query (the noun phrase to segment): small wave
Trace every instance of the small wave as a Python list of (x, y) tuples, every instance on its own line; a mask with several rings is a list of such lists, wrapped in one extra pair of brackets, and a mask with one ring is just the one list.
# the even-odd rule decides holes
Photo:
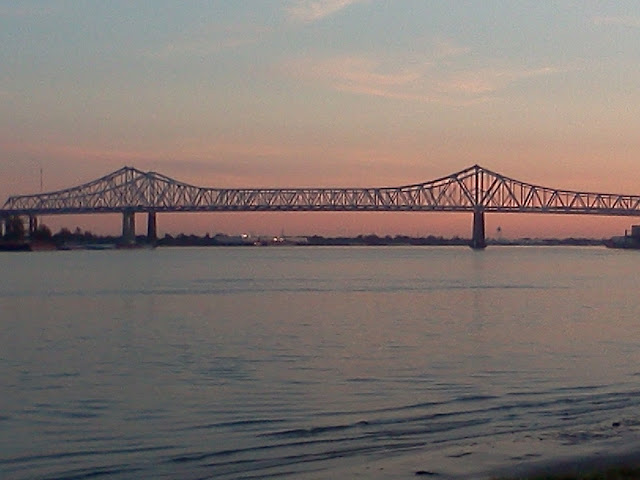
[(500, 398), (500, 397), (489, 395), (468, 395), (464, 396), (458, 397), (453, 400), (453, 402), (460, 402), (460, 403), (480, 401), (490, 400), (494, 400)]
[(351, 383), (378, 383), (382, 381), (380, 378), (366, 377), (356, 377), (352, 378), (347, 378), (344, 382)]
[(300, 282), (292, 281), (290, 285), (272, 283), (270, 279), (257, 279), (248, 284), (244, 281), (196, 282), (190, 288), (165, 286), (158, 287), (121, 289), (71, 290), (49, 291), (45, 292), (21, 291), (0, 294), (0, 298), (26, 298), (47, 296), (51, 298), (58, 297), (86, 297), (90, 296), (101, 297), (129, 297), (154, 295), (159, 296), (173, 296), (228, 295), (252, 293), (256, 294), (289, 293), (328, 293), (332, 292), (349, 293), (392, 293), (425, 292), (463, 290), (544, 290), (566, 288), (561, 286), (497, 284), (485, 285), (464, 285), (420, 284), (410, 283), (398, 285), (389, 285), (381, 286), (377, 285), (361, 284), (356, 281), (341, 283), (337, 285), (329, 282), (319, 282), (315, 285), (309, 285), (310, 281)]
[(354, 428), (368, 426), (369, 422), (365, 421), (361, 421), (353, 424), (321, 426), (306, 428), (301, 428), (261, 434), (260, 436), (266, 437), (289, 438), (300, 438), (311, 437), (331, 432), (342, 431)]
[(126, 454), (147, 452), (167, 450), (174, 447), (168, 446), (152, 446), (148, 447), (137, 447), (121, 449), (87, 450), (79, 450), (46, 454), (17, 456), (19, 457), (0, 458), (0, 465), (6, 465), (28, 463), (46, 460), (54, 460), (70, 458), (76, 458), (96, 456)]
[[(234, 475), (228, 478), (247, 478), (246, 473), (256, 471), (260, 472), (259, 478), (280, 477), (283, 473), (283, 469), (298, 464), (303, 470), (296, 469), (295, 473), (314, 471), (318, 463), (355, 456), (371, 455), (377, 453), (383, 453), (387, 455), (394, 451), (398, 453), (424, 447), (425, 443), (412, 441), (410, 442), (381, 442), (374, 444), (358, 444), (354, 445), (344, 442), (337, 448), (329, 448), (322, 450), (291, 455), (277, 456), (266, 458), (234, 460), (225, 462), (208, 463), (204, 466), (216, 469), (216, 475), (209, 478), (216, 478), (223, 475)], [(331, 446), (338, 446), (337, 442)], [(242, 473), (242, 477), (237, 476)]]
[(195, 425), (186, 429), (188, 430), (199, 430), (203, 429), (226, 428), (257, 426), (270, 425), (285, 422), (285, 420), (281, 419), (252, 419), (248, 420), (241, 420), (224, 422), (220, 422), (200, 425)]
[(43, 480), (81, 480), (91, 478), (106, 476), (110, 476), (122, 474), (126, 474), (138, 472), (142, 470), (140, 467), (126, 466), (105, 466), (101, 467), (94, 467), (72, 470), (59, 474), (43, 477)]
[(44, 374), (43, 376), (47, 378), (62, 378), (77, 377), (81, 374), (80, 373), (76, 371), (72, 371), (74, 372), (60, 372)]

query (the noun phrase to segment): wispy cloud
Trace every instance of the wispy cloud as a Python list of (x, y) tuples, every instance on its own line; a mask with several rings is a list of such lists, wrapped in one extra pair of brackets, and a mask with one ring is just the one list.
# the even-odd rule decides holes
[(155, 58), (169, 58), (177, 56), (189, 56), (204, 57), (216, 54), (229, 49), (255, 44), (261, 41), (265, 36), (272, 32), (272, 29), (268, 27), (245, 25), (232, 25), (228, 26), (214, 26), (208, 31), (171, 41), (167, 43), (158, 49), (147, 53), (147, 56)]
[(304, 70), (315, 74), (319, 77), (323, 77), (334, 80), (336, 84), (345, 89), (355, 88), (360, 85), (370, 85), (382, 88), (407, 86), (415, 82), (422, 76), (419, 68), (406, 68), (396, 71), (385, 71), (380, 63), (372, 59), (353, 57), (339, 57), (316, 63), (311, 62), (307, 65), (301, 65)]
[[(400, 63), (395, 59), (384, 60), (364, 57), (339, 57), (316, 61), (302, 59), (289, 64), (289, 72), (296, 77), (308, 81), (318, 82), (333, 90), (396, 100), (412, 101), (445, 104), (455, 106), (465, 106), (489, 101), (498, 97), (501, 91), (519, 81), (547, 76), (567, 70), (549, 66), (533, 68), (459, 68), (453, 68), (436, 55), (433, 59)], [(452, 55), (462, 55), (467, 49), (460, 47), (448, 49)]]
[(567, 71), (567, 69), (555, 67), (545, 66), (537, 68), (483, 68), (475, 70), (468, 70), (447, 75), (442, 79), (436, 82), (436, 87), (438, 91), (453, 95), (475, 96), (488, 94), (495, 95), (501, 90), (519, 81), (541, 77), (545, 77), (557, 73)]
[(320, 20), (348, 7), (353, 4), (365, 2), (369, 0), (291, 0), (285, 8), (287, 16), (291, 21), (303, 23), (311, 23)]
[(622, 16), (597, 16), (593, 18), (593, 23), (597, 25), (610, 25), (630, 27), (636, 28), (640, 28), (640, 17)]
[(337, 57), (320, 61), (304, 59), (293, 62), (289, 65), (290, 72), (295, 76), (306, 81), (313, 81), (318, 82), (336, 91), (348, 92), (356, 94), (400, 100), (407, 100), (427, 102), (437, 101), (424, 87), (424, 80), (431, 65), (427, 63), (407, 66), (385, 65), (380, 61), (368, 58), (352, 57)]

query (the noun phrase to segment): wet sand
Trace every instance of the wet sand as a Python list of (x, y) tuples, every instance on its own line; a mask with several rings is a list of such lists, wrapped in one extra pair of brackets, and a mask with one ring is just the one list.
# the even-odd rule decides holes
[[(615, 426), (612, 434), (604, 434), (599, 438), (582, 441), (579, 436), (573, 438), (562, 437), (558, 440), (532, 435), (515, 435), (493, 440), (473, 441), (446, 449), (418, 450), (382, 459), (364, 459), (358, 464), (345, 465), (336, 472), (330, 472), (332, 478), (354, 478), (377, 480), (430, 478), (441, 480), (496, 479), (530, 478), (538, 476), (549, 477), (586, 474), (590, 472), (622, 467), (640, 468), (640, 429), (636, 426), (631, 427)], [(304, 479), (316, 479), (327, 478), (327, 472), (305, 475)]]

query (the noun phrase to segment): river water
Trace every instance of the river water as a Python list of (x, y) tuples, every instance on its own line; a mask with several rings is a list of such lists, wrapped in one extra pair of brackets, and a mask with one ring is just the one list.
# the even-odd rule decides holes
[[(594, 247), (491, 247), (483, 251), (446, 247), (242, 247), (234, 248), (165, 248), (136, 251), (85, 251), (0, 254), (0, 479), (164, 478), (197, 479), (276, 478), (413, 478), (418, 471), (444, 478), (478, 474), (490, 466), (508, 465), (529, 458), (546, 459), (560, 450), (579, 453), (604, 440), (635, 432), (640, 424), (640, 253)], [(395, 459), (418, 459), (404, 469), (389, 469)], [(502, 453), (497, 463), (489, 460), (490, 449), (498, 444)]]

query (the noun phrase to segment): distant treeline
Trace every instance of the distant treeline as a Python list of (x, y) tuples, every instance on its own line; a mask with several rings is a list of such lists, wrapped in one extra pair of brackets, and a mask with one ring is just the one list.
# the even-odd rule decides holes
[[(356, 237), (328, 237), (314, 236), (308, 237), (308, 245), (402, 245), (425, 246), (450, 246), (469, 245), (471, 239), (455, 236), (450, 238), (438, 236), (429, 235), (425, 237), (412, 237), (404, 235), (388, 236), (381, 236), (373, 235), (360, 235)], [(541, 239), (524, 238), (520, 239), (509, 240), (499, 239), (486, 239), (487, 245), (563, 245), (594, 246), (603, 244), (603, 240), (599, 239), (580, 238), (548, 239)]]
[(360, 235), (353, 237), (342, 236), (338, 237), (327, 237), (316, 235), (292, 238), (282, 237), (263, 237), (249, 238), (243, 241), (238, 241), (238, 237), (231, 237), (219, 234), (212, 236), (206, 235), (202, 237), (181, 234), (176, 236), (166, 235), (158, 240), (158, 246), (238, 246), (269, 245), (274, 244), (316, 246), (358, 246), (391, 245), (468, 245), (470, 240), (458, 237), (448, 238), (432, 236), (422, 237), (411, 237), (402, 235), (394, 236)]
[[(167, 234), (155, 241), (158, 246), (232, 246), (281, 245), (332, 246), (382, 246), (403, 245), (426, 246), (452, 246), (469, 245), (470, 239), (456, 236), (449, 238), (431, 235), (420, 237), (415, 237), (404, 235), (392, 235), (380, 236), (374, 234), (351, 236), (328, 237), (317, 235), (302, 237), (243, 237), (220, 234), (199, 236), (192, 234), (180, 234), (175, 236)], [(84, 231), (78, 227), (72, 231), (66, 228), (62, 228), (54, 235), (46, 225), (40, 224), (32, 239), (52, 242), (58, 245), (73, 244), (105, 244), (116, 243), (121, 240), (119, 236), (110, 236), (98, 235), (88, 231)], [(603, 239), (581, 238), (571, 238), (560, 239), (548, 238), (549, 239), (524, 238), (511, 240), (505, 239), (487, 239), (487, 244), (492, 245), (575, 245), (582, 246), (603, 245)], [(4, 240), (22, 240), (26, 234), (20, 221), (9, 223)], [(140, 243), (146, 243), (146, 237), (138, 236), (136, 240)]]
[[(394, 246), (468, 246), (471, 239), (456, 236), (448, 238), (447, 237), (430, 235), (422, 237), (415, 237), (404, 235), (392, 235), (380, 236), (374, 234), (351, 236), (328, 237), (315, 235), (293, 239), (273, 237), (262, 237), (250, 238), (240, 241), (235, 237), (222, 234), (200, 236), (192, 234), (179, 234), (175, 236), (167, 234), (157, 240), (157, 246), (243, 246), (266, 245), (332, 246)], [(487, 239), (487, 245), (558, 245), (595, 246), (604, 244), (602, 239), (579, 238), (549, 239), (525, 238), (509, 240), (503, 239)], [(88, 232), (82, 232), (79, 234), (72, 234), (72, 241), (86, 241), (90, 243), (108, 243), (117, 241), (119, 237), (103, 237), (95, 236)], [(143, 236), (138, 236), (136, 241), (143, 243), (147, 239)]]

